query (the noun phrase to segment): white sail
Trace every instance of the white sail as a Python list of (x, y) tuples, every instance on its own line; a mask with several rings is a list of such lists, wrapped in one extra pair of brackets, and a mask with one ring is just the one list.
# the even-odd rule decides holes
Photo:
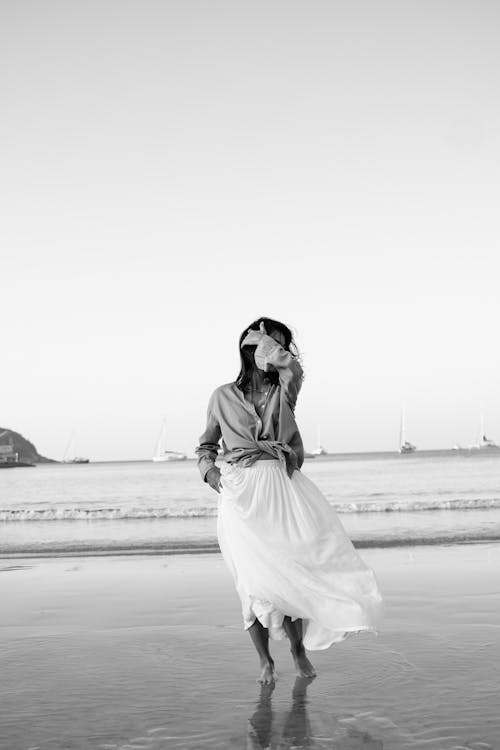
[(313, 456), (317, 456), (324, 455), (328, 452), (323, 448), (321, 441), (321, 428), (320, 424), (318, 424), (317, 429), (317, 441), (316, 448), (315, 448), (309, 453)]
[(63, 455), (62, 462), (65, 463), (71, 462), (71, 457), (74, 456), (74, 452), (75, 432), (73, 431), (70, 435)]
[(401, 448), (405, 441), (405, 413), (404, 408), (401, 412), (400, 423), (399, 445), (399, 450), (401, 450)]
[(404, 407), (401, 412), (400, 426), (399, 443), (399, 453), (403, 454), (412, 453), (416, 451), (416, 446), (406, 440), (405, 409), (404, 411)]
[(155, 453), (151, 459), (155, 462), (161, 462), (185, 460), (187, 458), (185, 454), (175, 451), (166, 450), (166, 436), (167, 432), (166, 423), (166, 418), (164, 418), (158, 439)]
[(152, 459), (154, 461), (161, 461), (165, 450), (166, 423), (165, 418), (162, 423), (161, 429), (158, 438), (154, 455)]
[(62, 463), (84, 464), (89, 463), (89, 458), (86, 458), (76, 455), (75, 447), (76, 437), (76, 433), (73, 429), (65, 449), (62, 461)]
[(500, 447), (495, 441), (490, 438), (486, 436), (485, 432), (484, 421), (484, 413), (481, 409), (480, 415), (479, 438), (477, 446), (480, 449), (490, 449), (492, 448), (499, 449)]

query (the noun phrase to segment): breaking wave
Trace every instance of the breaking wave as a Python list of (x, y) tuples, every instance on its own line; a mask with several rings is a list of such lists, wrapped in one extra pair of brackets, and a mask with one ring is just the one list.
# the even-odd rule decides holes
[(71, 507), (36, 508), (0, 509), (0, 521), (74, 521), (146, 519), (185, 518), (193, 518), (212, 517), (217, 514), (217, 508), (212, 506), (202, 506), (182, 509), (169, 507), (147, 508), (109, 508), (103, 507), (99, 508)]
[[(152, 519), (183, 518), (209, 518), (217, 515), (217, 507), (213, 505), (186, 507), (173, 506), (163, 507), (48, 507), (0, 508), (0, 521), (7, 522), (40, 521), (72, 521)], [(490, 510), (500, 508), (500, 498), (476, 498), (445, 499), (441, 497), (424, 499), (372, 501), (364, 500), (331, 504), (337, 513), (372, 513), (461, 510)]]

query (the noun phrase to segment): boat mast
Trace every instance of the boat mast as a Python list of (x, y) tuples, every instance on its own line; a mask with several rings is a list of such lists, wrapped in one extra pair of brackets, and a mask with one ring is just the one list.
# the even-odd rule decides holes
[(165, 447), (166, 425), (166, 418), (164, 418), (162, 424), (156, 447), (155, 457), (161, 457), (165, 451)]
[(400, 449), (403, 445), (405, 441), (405, 412), (404, 407), (401, 412), (400, 425), (399, 446)]
[(63, 457), (62, 462), (67, 462), (68, 458), (70, 455), (70, 449), (74, 452), (75, 431), (73, 430), (70, 435), (68, 442), (65, 449)]

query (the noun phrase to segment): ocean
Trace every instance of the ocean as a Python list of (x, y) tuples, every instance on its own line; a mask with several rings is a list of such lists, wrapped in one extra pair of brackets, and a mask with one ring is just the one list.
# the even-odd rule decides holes
[[(73, 555), (114, 555), (186, 553), (217, 551), (216, 526), (217, 494), (201, 481), (195, 460), (155, 464), (151, 461), (92, 463), (83, 465), (50, 464), (0, 471), (0, 556), (39, 557)], [(500, 451), (476, 452), (428, 451), (409, 455), (389, 454), (353, 454), (325, 456), (306, 460), (302, 469), (319, 487), (336, 510), (353, 543), (357, 548), (487, 542), (500, 539)]]

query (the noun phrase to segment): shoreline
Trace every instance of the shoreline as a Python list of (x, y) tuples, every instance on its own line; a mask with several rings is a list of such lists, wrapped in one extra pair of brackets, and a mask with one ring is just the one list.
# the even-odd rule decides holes
[[(456, 448), (426, 448), (418, 449), (412, 453), (402, 454), (397, 450), (385, 450), (330, 452), (316, 456), (306, 455), (305, 462), (320, 462), (332, 460), (349, 460), (377, 458), (397, 458), (403, 460), (414, 459), (420, 457), (444, 457), (448, 456), (463, 457), (479, 457), (488, 456), (500, 458), (500, 446), (493, 446), (489, 448), (464, 447)], [(40, 466), (48, 465), (55, 466), (76, 466), (118, 464), (148, 464), (165, 467), (166, 465), (173, 466), (188, 463), (195, 464), (198, 459), (194, 456), (187, 455), (187, 459), (154, 463), (151, 458), (139, 458), (125, 459), (121, 458), (92, 460), (87, 464), (81, 464), (54, 459), (46, 459), (42, 461), (38, 461), (33, 465)]]
[[(19, 559), (41, 560), (46, 559), (63, 559), (75, 557), (80, 558), (135, 557), (140, 556), (149, 557), (185, 555), (220, 554), (220, 549), (217, 541), (192, 542), (188, 540), (176, 543), (172, 541), (164, 544), (150, 546), (146, 544), (140, 544), (123, 547), (105, 546), (97, 547), (80, 546), (76, 545), (37, 550), (21, 548), (0, 552), (0, 560)], [(355, 548), (359, 550), (383, 550), (420, 547), (436, 547), (477, 546), (500, 543), (500, 533), (487, 532), (470, 537), (466, 534), (452, 532), (448, 535), (429, 537), (397, 538), (351, 539)]]

